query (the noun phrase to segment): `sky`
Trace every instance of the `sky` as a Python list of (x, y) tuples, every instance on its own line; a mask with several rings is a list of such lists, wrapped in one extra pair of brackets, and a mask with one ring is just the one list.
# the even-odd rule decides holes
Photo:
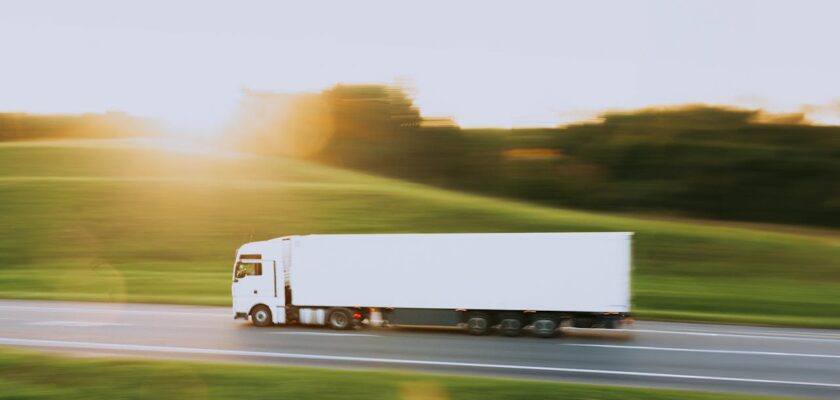
[(284, 92), (320, 91), (339, 83), (397, 83), (408, 87), (424, 116), (451, 116), (463, 127), (551, 126), (585, 118), (604, 110), (692, 103), (723, 104), (781, 112), (806, 111), (813, 122), (840, 124), (840, 23), (840, 2), (832, 1), (414, 1), (200, 1), (196, 0), (90, 1), (0, 0), (0, 111), (63, 113), (119, 111), (161, 119), (181, 129), (203, 131), (220, 125), (232, 115), (243, 89)]

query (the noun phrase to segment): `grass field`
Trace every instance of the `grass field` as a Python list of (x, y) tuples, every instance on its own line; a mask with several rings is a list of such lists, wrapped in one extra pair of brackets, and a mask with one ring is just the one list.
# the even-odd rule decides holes
[(0, 349), (0, 399), (197, 399), (383, 399), (406, 400), (503, 399), (696, 399), (756, 399), (765, 397), (738, 396), (725, 394), (532, 381), (457, 377), (409, 373), (357, 372), (322, 369), (158, 361), (83, 359), (49, 356), (26, 351)]
[[(840, 234), (780, 231), (691, 221), (669, 221), (563, 210), (469, 195), (292, 160), (209, 152), (200, 153), (161, 148), (148, 141), (77, 141), (2, 143), (0, 151), (0, 297), (11, 298), (184, 303), (228, 305), (230, 301), (230, 277), (234, 250), (244, 242), (294, 234), (329, 233), (606, 231), (634, 231), (633, 303), (637, 317), (727, 321), (840, 327)], [(580, 282), (596, 291), (599, 282)]]

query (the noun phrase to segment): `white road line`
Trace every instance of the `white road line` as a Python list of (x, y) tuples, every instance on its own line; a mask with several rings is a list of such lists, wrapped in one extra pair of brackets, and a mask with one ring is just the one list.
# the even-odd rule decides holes
[(25, 323), (25, 325), (48, 326), (75, 327), (93, 327), (116, 326), (127, 326), (130, 324), (124, 323), (98, 322), (88, 321), (77, 321), (57, 320), (55, 321), (45, 321), (31, 322)]
[(831, 339), (840, 340), (840, 335), (822, 334), (814, 334), (810, 335), (802, 334), (794, 334), (772, 333), (764, 333), (761, 335), (774, 336), (784, 337), (799, 338), (803, 338), (810, 339), (808, 338), (819, 339)]
[[(772, 332), (766, 331), (729, 331), (725, 330), (720, 332), (715, 332), (701, 329), (697, 330), (662, 330), (648, 329), (652, 332), (668, 332), (670, 333), (677, 332), (699, 334), (716, 334), (720, 333), (725, 334), (744, 335), (748, 336), (752, 335), (767, 336), (805, 337), (810, 338), (823, 338), (840, 339), (840, 333), (819, 333), (813, 332), (791, 331)], [(780, 328), (786, 330), (791, 328)]]
[(287, 359), (334, 361), (345, 361), (369, 363), (407, 365), (480, 368), (486, 369), (539, 371), (643, 377), (711, 381), (820, 387), (840, 389), (840, 383), (832, 383), (742, 378), (629, 371), (585, 369), (518, 365), (496, 364), (482, 364), (476, 363), (365, 357), (321, 355), (288, 353), (197, 348), (146, 345), (116, 344), (89, 342), (4, 338), (0, 337), (0, 344), (35, 347), (133, 351), (146, 352), (258, 357)]
[(109, 313), (124, 314), (147, 315), (171, 315), (194, 316), (222, 317), (227, 318), (232, 318), (232, 313), (223, 314), (221, 313), (194, 312), (160, 311), (136, 310), (104, 308), (80, 307), (48, 307), (26, 306), (4, 305), (0, 305), (0, 309), (18, 309), (36, 311), (51, 311), (91, 313)]
[[(760, 335), (775, 336), (801, 337), (812, 338), (827, 338), (840, 339), (840, 334), (821, 333), (812, 333), (798, 332), (795, 331), (791, 332), (761, 332)], [(726, 333), (739, 334), (743, 334), (747, 335), (756, 333), (752, 332), (739, 332), (728, 332)]]
[(381, 337), (381, 335), (371, 334), (347, 333), (316, 332), (303, 332), (292, 331), (288, 332), (265, 332), (268, 334), (274, 335), (278, 335), (315, 336), (342, 336), (365, 337)]
[(840, 355), (817, 354), (803, 353), (774, 352), (735, 350), (704, 349), (682, 348), (658, 347), (646, 346), (614, 345), (590, 344), (582, 344), (562, 343), (561, 346), (585, 347), (608, 348), (633, 349), (638, 350), (666, 351), (681, 352), (713, 353), (718, 354), (760, 355), (773, 356), (807, 357), (818, 358), (833, 358), (840, 359)]
[(736, 338), (759, 339), (785, 340), (813, 341), (818, 342), (840, 342), (840, 337), (834, 339), (810, 337), (787, 336), (752, 334), (732, 333), (690, 332), (692, 331), (671, 331), (661, 330), (639, 329), (615, 329), (614, 331), (630, 333), (643, 333), (666, 334), (698, 336), (715, 337), (729, 337)]

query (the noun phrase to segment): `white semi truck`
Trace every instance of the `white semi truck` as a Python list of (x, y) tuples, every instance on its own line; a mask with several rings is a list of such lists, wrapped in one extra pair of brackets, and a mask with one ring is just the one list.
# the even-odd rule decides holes
[(311, 235), (285, 237), (245, 244), (238, 249), (234, 266), (232, 289), (234, 318), (249, 318), (257, 327), (278, 324), (324, 325), (335, 329), (347, 329), (366, 324), (462, 326), (475, 335), (485, 335), (495, 328), (505, 336), (518, 336), (527, 326), (538, 337), (552, 337), (560, 326), (616, 328), (630, 310), (631, 232), (604, 233), (414, 234)]

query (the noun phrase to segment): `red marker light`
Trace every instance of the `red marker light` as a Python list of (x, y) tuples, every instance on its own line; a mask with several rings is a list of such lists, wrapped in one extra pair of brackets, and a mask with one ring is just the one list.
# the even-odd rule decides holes
[(360, 319), (362, 318), (362, 314), (358, 313), (355, 313), (353, 316), (354, 319)]

